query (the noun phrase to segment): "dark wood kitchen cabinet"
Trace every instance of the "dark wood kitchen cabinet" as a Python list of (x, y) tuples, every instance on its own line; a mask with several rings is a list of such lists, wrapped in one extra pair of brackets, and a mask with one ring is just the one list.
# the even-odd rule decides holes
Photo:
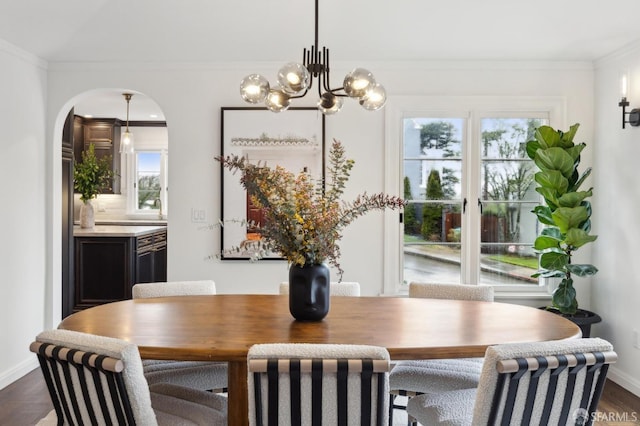
[(75, 296), (73, 312), (102, 304), (131, 298), (133, 284), (141, 282), (166, 281), (167, 229), (161, 229), (140, 235), (130, 236), (118, 234), (91, 235), (75, 237)]
[(143, 237), (137, 239), (137, 256), (136, 279), (136, 283), (157, 282), (162, 282), (166, 281), (167, 257), (167, 248), (166, 231), (162, 231)]
[(78, 133), (82, 130), (81, 135), (77, 133), (77, 142), (75, 148), (76, 161), (81, 162), (81, 156), (80, 152), (87, 149), (92, 143), (94, 146), (95, 154), (98, 159), (108, 156), (111, 158), (111, 167), (115, 174), (111, 189), (106, 188), (102, 190), (102, 193), (107, 193), (120, 194), (120, 165), (121, 161), (120, 144), (121, 122), (116, 119), (83, 119), (79, 117), (74, 124), (74, 132)]

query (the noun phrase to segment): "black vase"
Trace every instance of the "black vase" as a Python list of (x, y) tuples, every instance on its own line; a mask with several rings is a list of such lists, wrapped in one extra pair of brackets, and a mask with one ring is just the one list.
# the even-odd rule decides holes
[(291, 266), (289, 272), (289, 307), (291, 315), (296, 319), (302, 321), (320, 321), (327, 315), (330, 305), (330, 270), (325, 264), (318, 264), (316, 265), (306, 265), (302, 267), (295, 265)]

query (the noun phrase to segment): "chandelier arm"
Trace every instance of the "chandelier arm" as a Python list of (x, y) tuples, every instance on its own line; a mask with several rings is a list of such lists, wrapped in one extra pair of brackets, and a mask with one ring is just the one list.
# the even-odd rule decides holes
[(329, 56), (329, 49), (323, 46), (323, 53), (324, 65), (323, 69), (324, 75), (324, 87), (325, 91), (329, 92), (333, 92), (332, 91), (330, 87), (330, 79)]
[(323, 85), (324, 76), (324, 72), (321, 72), (318, 76), (318, 93), (319, 97), (322, 97), (322, 91), (324, 84)]
[(311, 87), (311, 83), (307, 89), (305, 89), (305, 90), (302, 94), (294, 96), (289, 96), (289, 99), (293, 99), (305, 97)]

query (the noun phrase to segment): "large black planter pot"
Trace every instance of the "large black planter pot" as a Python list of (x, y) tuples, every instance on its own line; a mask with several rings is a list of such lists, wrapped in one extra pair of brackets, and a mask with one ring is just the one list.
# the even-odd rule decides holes
[(289, 309), (292, 316), (298, 320), (303, 321), (320, 321), (327, 315), (330, 305), (330, 271), (328, 267), (322, 263), (318, 265), (306, 265), (302, 267), (295, 265), (291, 266), (289, 272)]
[(601, 317), (597, 314), (588, 310), (578, 309), (576, 313), (572, 315), (560, 313), (557, 309), (548, 307), (540, 307), (540, 309), (545, 309), (558, 315), (565, 317), (579, 326), (582, 332), (582, 337), (586, 338), (590, 337), (591, 325), (602, 321)]

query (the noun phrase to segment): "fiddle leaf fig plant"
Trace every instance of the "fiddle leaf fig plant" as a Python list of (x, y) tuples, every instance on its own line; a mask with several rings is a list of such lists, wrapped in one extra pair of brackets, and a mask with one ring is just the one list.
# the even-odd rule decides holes
[(526, 143), (527, 154), (534, 162), (539, 170), (535, 175), (535, 180), (539, 186), (535, 189), (544, 199), (545, 205), (536, 206), (533, 212), (541, 223), (546, 226), (534, 242), (534, 249), (540, 254), (539, 269), (532, 277), (560, 278), (561, 282), (553, 294), (551, 305), (563, 314), (574, 315), (578, 307), (572, 275), (582, 277), (597, 274), (597, 268), (590, 264), (572, 264), (572, 256), (575, 251), (586, 244), (595, 241), (597, 236), (589, 234), (591, 227), (591, 203), (586, 199), (592, 196), (592, 189), (584, 190), (579, 189), (591, 172), (591, 168), (586, 169), (581, 175), (578, 169), (581, 153), (585, 147), (585, 143), (574, 144), (573, 140), (580, 124), (574, 124), (567, 133), (548, 126), (541, 126), (535, 130), (535, 139)]

